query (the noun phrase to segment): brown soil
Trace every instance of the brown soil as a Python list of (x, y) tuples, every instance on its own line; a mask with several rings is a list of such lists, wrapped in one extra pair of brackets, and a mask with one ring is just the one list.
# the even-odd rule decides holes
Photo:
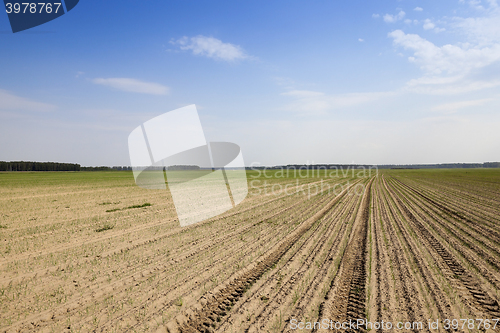
[[(464, 183), (450, 177), (439, 180), (388, 172), (368, 179), (328, 179), (328, 185), (350, 182), (341, 194), (320, 192), (308, 197), (307, 193), (251, 196), (235, 208), (213, 219), (183, 228), (178, 226), (170, 198), (129, 186), (119, 195), (105, 188), (90, 189), (86, 186), (28, 193), (20, 189), (9, 192), (10, 200), (0, 199), (1, 217), (8, 228), (0, 228), (0, 332), (292, 332), (294, 323), (311, 323), (304, 331), (324, 331), (323, 318), (332, 323), (367, 320), (369, 326), (360, 325), (360, 331), (390, 332), (402, 330), (376, 328), (373, 323), (424, 323), (405, 331), (443, 332), (443, 319), (479, 318), (490, 319), (500, 318), (500, 184), (476, 180)], [(150, 202), (150, 207), (108, 212), (105, 211)], [(441, 321), (439, 330), (429, 330), (428, 319)], [(319, 184), (317, 179), (301, 180), (301, 184)], [(272, 184), (287, 184), (287, 179), (273, 179)], [(108, 231), (96, 232), (104, 225), (112, 225)]]

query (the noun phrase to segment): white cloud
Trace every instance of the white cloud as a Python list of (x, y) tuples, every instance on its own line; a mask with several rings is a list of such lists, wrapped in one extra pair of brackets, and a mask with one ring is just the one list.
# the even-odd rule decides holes
[(185, 36), (175, 41), (171, 41), (171, 44), (178, 45), (181, 50), (191, 50), (196, 55), (204, 56), (215, 59), (227, 61), (233, 61), (248, 58), (249, 57), (240, 46), (228, 43), (225, 43), (218, 39), (211, 37), (202, 36), (198, 36), (189, 38)]
[(423, 11), (423, 8), (419, 7), (416, 7), (412, 10), (417, 11)]
[[(423, 77), (411, 80), (407, 84), (406, 89), (418, 92), (432, 94), (455, 94), (481, 90), (500, 86), (500, 79), (495, 74), (500, 63), (500, 15), (500, 9), (495, 1), (491, 0), (487, 9), (482, 10), (480, 16), (464, 18), (460, 17), (446, 18), (437, 21), (456, 36), (462, 36), (462, 41), (444, 44), (440, 46), (416, 34), (407, 34), (400, 30), (392, 31), (389, 35), (393, 40), (394, 44), (411, 52), (408, 58), (409, 62), (419, 65), (423, 73)], [(434, 21), (427, 19), (423, 21), (423, 28), (437, 33), (444, 31), (444, 27), (437, 27)], [(479, 2), (468, 2), (472, 6), (477, 7), (483, 5)]]
[(315, 97), (324, 96), (325, 94), (321, 92), (310, 91), (304, 90), (293, 90), (288, 92), (282, 93), (282, 95), (295, 97), (300, 98), (306, 98)]
[(481, 1), (479, 0), (471, 0), (467, 2), (469, 3), (469, 5), (477, 10), (484, 10), (484, 8), (481, 4)]
[(321, 114), (326, 114), (328, 111), (355, 106), (371, 102), (382, 99), (382, 98), (394, 95), (394, 93), (390, 92), (355, 93), (328, 95), (322, 92), (303, 90), (291, 90), (280, 95), (292, 97), (293, 101), (285, 107), (286, 110), (294, 112), (300, 115)]
[(423, 26), (424, 30), (429, 30), (435, 28), (435, 24), (429, 19), (425, 19), (424, 22)]
[[(407, 34), (400, 30), (396, 30), (389, 33), (389, 37), (393, 38), (394, 45), (404, 48), (412, 53), (408, 58), (409, 62), (419, 65), (423, 73), (423, 77), (411, 80), (407, 84), (406, 89), (423, 93), (436, 94), (455, 94), (481, 90), (500, 86), (500, 80), (497, 74), (500, 62), (500, 12), (497, 0), (487, 0), (482, 2), (477, 0), (466, 1), (472, 7), (480, 11), (476, 17), (455, 17), (438, 20), (439, 24), (445, 26), (447, 30), (457, 36), (462, 36), (462, 42), (446, 43), (440, 46), (416, 34)], [(437, 33), (445, 31), (445, 27), (437, 27), (435, 21), (426, 18), (423, 22), (423, 28)]]
[(55, 105), (39, 102), (33, 101), (29, 99), (17, 96), (5, 90), (0, 89), (0, 110), (14, 110), (35, 111), (39, 111), (43, 112), (55, 110), (56, 106)]
[(372, 17), (374, 18), (378, 18), (381, 16), (378, 14), (372, 14)]
[(442, 104), (436, 106), (431, 109), (433, 111), (443, 112), (449, 114), (449, 113), (453, 113), (460, 109), (475, 106), (479, 106), (484, 105), (484, 104), (494, 100), (495, 99), (489, 98), (484, 99), (472, 100), (454, 102)]
[(384, 21), (388, 23), (393, 23), (403, 19), (405, 16), (405, 12), (401, 10), (398, 14), (394, 15), (389, 14), (385, 14), (383, 17)]
[(167, 95), (169, 92), (169, 88), (165, 86), (160, 84), (142, 81), (130, 78), (97, 78), (92, 80), (93, 83), (97, 84), (111, 87), (122, 91), (139, 93), (157, 95)]
[(360, 38), (357, 40), (360, 42), (364, 42), (364, 39)]
[(452, 82), (447, 82), (446, 78), (440, 78), (433, 81), (426, 77), (410, 80), (405, 88), (407, 90), (419, 93), (434, 95), (453, 95), (460, 94), (492, 88), (500, 86), (500, 80), (471, 80), (461, 76), (454, 80), (449, 80)]
[(500, 43), (490, 47), (472, 47), (466, 44), (460, 45), (455, 45), (447, 44), (439, 47), (416, 34), (406, 34), (400, 30), (396, 30), (388, 34), (394, 39), (394, 44), (403, 48), (414, 52), (413, 57), (409, 57), (410, 61), (414, 62), (420, 65), (422, 70), (429, 74), (435, 75), (444, 73), (449, 74), (460, 74), (464, 75), (475, 69), (482, 68), (500, 60)]
[(499, 43), (500, 39), (500, 9), (496, 8), (490, 10), (487, 15), (479, 17), (470, 17), (466, 18), (454, 17), (451, 27), (461, 34), (464, 35), (468, 43), (474, 44), (478, 46), (491, 46)]
[(288, 90), (293, 90), (295, 85), (296, 84), (294, 80), (288, 77), (272, 77), (272, 81), (273, 80), (275, 84)]
[(498, 6), (497, 0), (487, 0), (488, 4), (489, 4), (490, 8), (497, 8)]

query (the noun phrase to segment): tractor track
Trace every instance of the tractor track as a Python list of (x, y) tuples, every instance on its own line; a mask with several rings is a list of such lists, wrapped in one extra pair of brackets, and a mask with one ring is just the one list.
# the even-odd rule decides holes
[[(35, 327), (40, 328), (51, 323), (43, 317), (51, 316), (53, 321), (66, 316), (82, 307), (85, 303), (89, 304), (103, 298), (112, 290), (114, 297), (118, 297), (122, 293), (128, 293), (128, 289), (131, 284), (138, 284), (152, 276), (156, 276), (161, 282), (161, 276), (165, 277), (171, 274), (164, 266), (158, 266), (154, 269), (150, 269), (140, 270), (135, 273), (115, 282), (110, 286), (99, 287), (99, 284), (94, 284), (84, 295), (64, 304), (62, 307), (43, 312), (35, 316), (31, 316), (9, 328), (14, 329), (24, 327)], [(170, 263), (174, 259), (179, 264), (192, 257), (197, 253), (202, 253), (214, 244), (229, 241), (243, 232), (242, 228), (233, 232), (225, 233), (215, 240), (211, 239), (198, 244), (198, 248), (193, 252), (183, 253), (182, 248), (177, 251), (182, 256), (172, 257), (166, 254), (163, 259), (157, 258), (166, 263)], [(145, 301), (110, 321), (106, 321), (101, 324), (102, 329), (113, 323), (115, 323), (128, 315), (138, 308), (142, 308), (147, 304), (164, 297), (185, 283), (196, 278), (200, 274), (191, 274), (177, 281), (175, 285), (171, 286), (160, 293), (155, 293), (149, 296)], [(257, 221), (245, 226), (243, 231), (286, 212), (291, 209), (297, 209), (297, 203), (292, 203), (291, 205), (280, 210), (272, 209), (268, 211), (262, 211), (262, 213), (270, 212), (271, 214), (264, 217)], [(315, 205), (307, 205), (297, 216), (297, 218), (313, 214), (316, 208), (327, 199), (322, 199), (315, 203)], [(266, 234), (260, 243), (265, 240), (269, 241), (275, 238), (274, 233), (280, 233), (280, 229), (286, 228), (286, 225), (282, 225), (271, 233)], [(257, 248), (263, 246), (257, 242), (254, 246), (246, 248), (241, 255), (247, 255)], [(175, 302), (175, 298), (165, 304), (161, 300), (162, 306), (159, 311), (163, 308), (170, 306)], [(154, 240), (142, 241), (142, 244), (148, 244), (160, 240), (156, 236)], [(214, 263), (225, 261), (226, 257), (221, 254)], [(208, 258), (197, 262), (197, 266), (203, 267), (205, 261), (209, 260)], [(199, 282), (201, 284), (205, 283), (211, 279), (212, 274)], [(91, 318), (78, 323), (84, 325), (93, 319)], [(189, 294), (189, 290), (180, 295), (182, 296)], [(278, 198), (267, 201), (272, 202), (278, 200)], [(182, 232), (186, 232), (187, 229), (183, 229)]]
[(320, 309), (320, 314), (319, 318), (327, 318), (335, 322), (343, 322), (365, 318), (366, 278), (367, 237), (368, 221), (370, 214), (371, 191), (374, 178), (372, 178), (365, 189), (353, 228), (349, 242), (345, 250), (337, 276), (333, 282), (331, 290), (326, 295), (325, 300)]
[(186, 312), (186, 316), (178, 316), (175, 321), (171, 321), (167, 326), (170, 332), (180, 331), (181, 332), (197, 332), (195, 331), (208, 332), (213, 331), (212, 326), (216, 326), (216, 321), (219, 316), (225, 316), (230, 308), (234, 303), (245, 291), (283, 256), (302, 236), (340, 200), (354, 184), (347, 188), (344, 191), (333, 199), (314, 215), (305, 221), (293, 232), (275, 246), (259, 260), (240, 272), (232, 279), (213, 291), (212, 295), (203, 297), (194, 307), (193, 310)]
[[(437, 253), (460, 281), (461, 281), (472, 298), (464, 296), (464, 301), (469, 304), (479, 312), (479, 316), (486, 315), (485, 318), (496, 318), (500, 317), (500, 308), (498, 302), (491, 297), (488, 293), (483, 290), (479, 282), (466, 270), (462, 266), (429, 231), (401, 201), (393, 191), (392, 189), (387, 189), (392, 195), (397, 205), (408, 220), (414, 225), (416, 230), (422, 235), (421, 239), (426, 240), (429, 244)], [(388, 187), (386, 183), (384, 182), (385, 186)]]

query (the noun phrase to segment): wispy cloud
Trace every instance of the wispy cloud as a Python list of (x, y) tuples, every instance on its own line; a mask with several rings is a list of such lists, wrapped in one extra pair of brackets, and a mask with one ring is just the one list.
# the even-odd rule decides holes
[(455, 30), (466, 37), (467, 41), (473, 45), (478, 46), (487, 46), (498, 45), (500, 38), (500, 9), (497, 7), (491, 7), (487, 13), (477, 17), (470, 17), (464, 18), (458, 17), (454, 17), (450, 25)]
[(296, 85), (296, 82), (292, 79), (288, 77), (272, 77), (272, 79), (276, 85), (288, 90), (294, 90), (294, 86)]
[(398, 14), (394, 15), (389, 14), (385, 14), (383, 17), (383, 20), (388, 23), (394, 23), (404, 18), (406, 13), (404, 11), (400, 10)]
[(34, 101), (26, 98), (20, 97), (5, 90), (0, 89), (0, 110), (13, 110), (36, 111), (44, 112), (53, 110), (57, 107), (55, 105)]
[(122, 91), (139, 93), (157, 95), (167, 95), (169, 92), (169, 88), (166, 86), (160, 84), (142, 81), (136, 79), (128, 78), (96, 78), (92, 80), (93, 83), (110, 87)]
[[(481, 0), (469, 0), (468, 3), (471, 7), (477, 10), (484, 10), (484, 8), (481, 4)], [(459, 1), (462, 2), (464, 1)]]
[(181, 50), (188, 51), (192, 51), (196, 55), (204, 56), (218, 60), (229, 61), (235, 61), (250, 58), (240, 46), (229, 43), (225, 43), (220, 40), (213, 37), (209, 37), (200, 35), (195, 37), (187, 37), (185, 36), (175, 41), (171, 41), (170, 44), (178, 45)]
[(389, 37), (393, 38), (394, 44), (403, 48), (414, 52), (413, 56), (408, 58), (411, 62), (419, 64), (423, 70), (429, 74), (443, 74), (441, 73), (453, 74), (460, 73), (465, 74), (475, 68), (481, 68), (500, 60), (500, 44), (495, 45), (494, 47), (474, 48), (469, 45), (455, 45), (447, 44), (441, 47), (438, 46), (416, 34), (406, 34), (399, 29), (389, 33)]
[(405, 90), (432, 95), (453, 95), (482, 90), (500, 86), (500, 80), (473, 80), (464, 76), (460, 76), (448, 78), (438, 77), (424, 77), (410, 80), (406, 85)]
[(443, 112), (449, 114), (449, 113), (453, 113), (459, 110), (460, 109), (475, 106), (480, 106), (485, 104), (486, 103), (493, 101), (495, 99), (489, 98), (486, 99), (470, 100), (448, 103), (442, 104), (436, 106), (431, 109), (433, 111)]
[[(406, 33), (401, 30), (394, 30), (387, 35), (393, 39), (393, 44), (412, 53), (408, 57), (408, 61), (419, 66), (423, 73), (422, 77), (410, 80), (405, 88), (416, 92), (434, 94), (457, 94), (472, 91), (476, 91), (499, 86), (500, 82), (496, 73), (500, 64), (500, 10), (496, 0), (479, 1), (471, 0), (466, 2), (480, 12), (477, 16), (467, 17), (457, 17), (450, 18), (444, 17), (436, 20), (426, 19), (422, 21), (423, 29), (438, 32), (446, 30), (462, 37), (462, 41), (438, 45), (427, 39), (415, 34)], [(442, 26), (437, 28), (437, 23)]]
[(423, 8), (419, 7), (416, 7), (412, 10), (417, 11), (423, 11)]
[(394, 92), (382, 92), (360, 93), (337, 94), (329, 95), (322, 92), (303, 90), (293, 90), (281, 94), (281, 95), (290, 97), (294, 100), (286, 106), (285, 109), (296, 113), (300, 115), (316, 115), (325, 114), (333, 110), (355, 106), (379, 100), (385, 97), (394, 95)]
[(435, 24), (429, 19), (425, 19), (424, 22), (423, 26), (424, 30), (429, 30), (435, 28)]
[[(462, 32), (467, 38), (463, 41), (458, 43), (439, 46), (430, 41), (415, 34), (408, 34), (399, 29), (389, 33), (389, 37), (393, 39), (394, 45), (404, 48), (413, 54), (407, 58), (410, 62), (419, 65), (424, 74), (423, 77), (409, 81), (407, 85), (408, 89), (420, 92), (435, 94), (452, 94), (489, 88), (499, 85), (499, 79), (488, 74), (487, 68), (500, 63), (500, 43), (496, 37), (500, 30), (492, 22), (491, 18), (479, 18), (463, 19), (455, 18), (452, 27), (455, 31)], [(428, 30), (433, 29), (437, 32), (441, 31), (430, 20), (426, 20), (423, 27)]]

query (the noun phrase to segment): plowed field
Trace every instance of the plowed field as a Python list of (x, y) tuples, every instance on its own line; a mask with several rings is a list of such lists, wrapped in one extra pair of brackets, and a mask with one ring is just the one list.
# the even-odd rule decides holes
[[(316, 175), (305, 177), (259, 177), (249, 172), (250, 193), (242, 204), (212, 219), (186, 227), (180, 228), (168, 191), (142, 189), (135, 186), (131, 172), (37, 173), (0, 173), (0, 332), (232, 332), (355, 331), (420, 331), (433, 332), (458, 331), (500, 331), (494, 327), (500, 315), (500, 170), (469, 170), (389, 170), (362, 177), (350, 172), (336, 177)], [(288, 192), (278, 191), (288, 185)]]

